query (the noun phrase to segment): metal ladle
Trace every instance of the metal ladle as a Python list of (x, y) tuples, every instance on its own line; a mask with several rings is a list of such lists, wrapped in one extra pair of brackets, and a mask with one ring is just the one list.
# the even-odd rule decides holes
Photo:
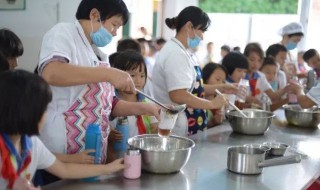
[[(241, 111), (238, 107), (231, 102), (229, 100), (229, 105), (230, 105), (241, 114), (244, 118), (248, 118), (248, 116)], [(224, 97), (224, 95), (217, 89), (215, 89), (215, 92), (220, 95)]]
[(186, 108), (186, 104), (174, 106), (173, 108), (170, 108), (163, 104), (158, 101), (150, 96), (141, 91), (137, 89), (135, 89), (138, 93), (144, 96), (155, 103), (162, 107), (166, 109), (172, 114), (176, 114), (182, 111)]

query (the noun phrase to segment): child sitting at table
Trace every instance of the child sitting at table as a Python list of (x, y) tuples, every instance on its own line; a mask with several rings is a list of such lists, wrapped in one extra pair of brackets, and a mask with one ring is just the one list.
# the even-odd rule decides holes
[[(142, 91), (146, 83), (147, 77), (147, 70), (145, 62), (143, 56), (139, 53), (135, 51), (131, 50), (127, 50), (122, 52), (116, 53), (112, 65), (112, 67), (125, 71), (129, 73), (135, 85), (135, 88)], [(129, 131), (129, 136), (132, 137), (137, 135), (146, 134), (157, 133), (157, 126), (158, 120), (153, 116), (137, 115), (139, 116), (128, 116), (128, 120), (130, 128)], [(116, 90), (116, 94), (119, 99), (125, 100), (129, 102), (146, 102), (145, 97), (139, 94), (130, 94), (124, 91)], [(117, 118), (112, 121), (111, 126), (114, 128), (117, 122)]]
[(45, 169), (49, 172), (61, 178), (83, 178), (101, 175), (106, 175), (123, 169), (126, 167), (123, 163), (123, 159), (119, 159), (109, 164), (105, 165), (70, 164), (59, 161), (43, 144), (37, 136), (43, 124), (48, 103), (51, 101), (52, 97), (51, 91), (48, 84), (39, 76), (33, 74), (22, 70), (9, 70), (0, 74), (0, 156), (0, 189), (36, 189), (28, 182), (32, 179), (36, 169)]
[[(227, 76), (227, 71), (225, 67), (223, 65), (214, 63), (210, 62), (212, 63), (205, 64), (207, 65), (202, 69), (202, 73), (203, 79), (204, 84), (215, 85), (224, 84)], [(224, 118), (224, 114), (223, 111), (225, 110), (217, 109), (211, 109), (213, 110), (208, 110), (208, 127), (212, 127), (222, 123)], [(215, 97), (212, 95), (208, 96), (205, 97), (210, 100), (211, 100)]]
[(307, 63), (309, 67), (313, 68), (317, 75), (318, 80), (320, 77), (320, 56), (317, 50), (313, 49), (310, 49), (304, 53), (303, 56), (303, 60)]

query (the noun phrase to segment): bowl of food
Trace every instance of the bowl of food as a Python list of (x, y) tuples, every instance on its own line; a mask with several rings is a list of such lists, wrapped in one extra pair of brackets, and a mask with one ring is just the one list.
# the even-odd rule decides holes
[(230, 124), (230, 125), (234, 132), (250, 135), (261, 135), (265, 133), (268, 129), (272, 122), (273, 117), (274, 119), (274, 115), (272, 112), (256, 109), (245, 109), (241, 111), (248, 117), (243, 117), (238, 111), (234, 110), (228, 111), (227, 114), (227, 119)]
[(301, 108), (299, 105), (285, 105), (283, 106), (284, 110), (286, 119), (289, 125), (291, 125), (304, 128), (313, 128), (317, 127), (320, 122), (320, 108), (318, 107), (314, 107), (306, 109)]
[(133, 136), (132, 138), (128, 139), (128, 143), (130, 147), (136, 148), (140, 150), (142, 158), (142, 169), (148, 172), (160, 174), (173, 173), (180, 171), (186, 164), (189, 159), (191, 152), (191, 150), (195, 145), (194, 141), (190, 139), (184, 137), (176, 136), (161, 137), (157, 135), (149, 134)]

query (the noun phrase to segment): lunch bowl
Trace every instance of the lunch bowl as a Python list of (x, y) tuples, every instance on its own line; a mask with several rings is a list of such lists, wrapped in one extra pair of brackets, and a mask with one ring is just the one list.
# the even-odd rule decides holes
[(249, 117), (245, 118), (237, 111), (235, 110), (228, 111), (227, 114), (227, 119), (233, 131), (238, 133), (250, 135), (261, 135), (265, 133), (268, 129), (271, 124), (274, 117), (274, 115), (272, 112), (256, 109), (246, 109), (242, 110), (242, 112)]
[(314, 107), (306, 109), (302, 109), (300, 106), (295, 104), (296, 105), (285, 105), (283, 106), (285, 114), (286, 119), (289, 125), (305, 128), (310, 127), (308, 128), (313, 128), (317, 127), (320, 122), (320, 108), (318, 107)]
[(269, 147), (270, 149), (270, 154), (276, 156), (282, 156), (284, 155), (286, 151), (289, 146), (289, 145), (283, 143), (275, 142), (267, 142), (263, 143), (263, 145)]
[(153, 134), (147, 134), (143, 135), (139, 135), (128, 139), (128, 143), (130, 147), (136, 148), (140, 150), (142, 158), (142, 170), (152, 173), (161, 174), (172, 173), (179, 172), (186, 164), (190, 157), (191, 150), (195, 145), (194, 141), (190, 139), (184, 137), (176, 136), (161, 137), (157, 135)]

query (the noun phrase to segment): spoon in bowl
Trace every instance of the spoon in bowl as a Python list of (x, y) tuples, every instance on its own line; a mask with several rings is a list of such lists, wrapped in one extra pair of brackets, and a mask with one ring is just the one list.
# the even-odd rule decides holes
[(144, 96), (155, 103), (162, 107), (166, 109), (172, 114), (176, 114), (184, 110), (185, 110), (186, 106), (186, 104), (174, 106), (171, 108), (170, 108), (163, 104), (158, 101), (150, 96), (141, 91), (137, 89), (135, 90), (140, 94)]
[[(230, 105), (241, 114), (242, 117), (247, 118), (249, 117), (241, 111), (238, 107), (231, 102), (229, 100), (229, 105)], [(216, 88), (215, 92), (220, 95), (224, 97), (224, 95), (217, 89)]]

